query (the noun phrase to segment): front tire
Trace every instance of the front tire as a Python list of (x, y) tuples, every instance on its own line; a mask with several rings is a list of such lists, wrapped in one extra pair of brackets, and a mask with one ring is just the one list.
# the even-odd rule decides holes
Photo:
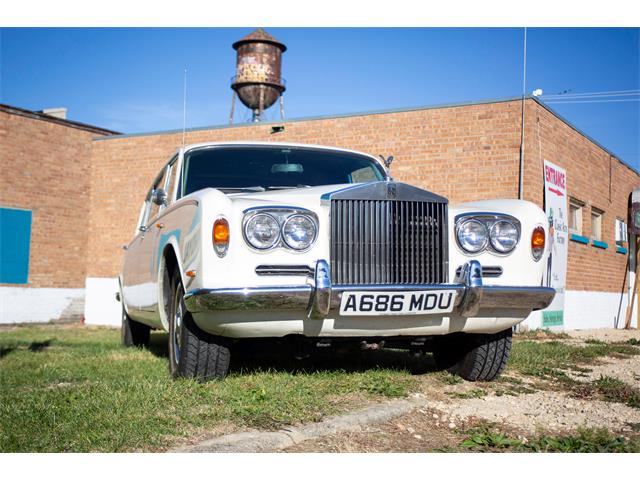
[(228, 372), (230, 361), (230, 342), (224, 338), (211, 335), (201, 330), (195, 323), (184, 302), (184, 290), (179, 273), (175, 273), (172, 280), (172, 297), (169, 304), (170, 310), (168, 318), (169, 322), (169, 344), (170, 372), (173, 377), (183, 377), (194, 378), (200, 381), (224, 378)]
[(506, 366), (512, 343), (512, 328), (494, 334), (476, 334), (454, 333), (436, 339), (434, 351), (434, 358), (438, 367), (444, 369), (469, 381), (491, 381), (498, 377)]
[(124, 301), (122, 298), (122, 315), (121, 338), (122, 344), (127, 347), (141, 347), (149, 345), (150, 341), (150, 332), (151, 328), (130, 318), (125, 309), (124, 305)]

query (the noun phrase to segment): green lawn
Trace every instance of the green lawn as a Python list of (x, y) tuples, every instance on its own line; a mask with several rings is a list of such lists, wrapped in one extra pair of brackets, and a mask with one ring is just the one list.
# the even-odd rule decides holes
[[(402, 397), (425, 386), (422, 381), (430, 377), (443, 388), (461, 383), (461, 379), (444, 372), (436, 372), (430, 357), (416, 358), (404, 352), (384, 350), (348, 353), (327, 349), (307, 360), (297, 361), (277, 348), (264, 349), (259, 345), (246, 346), (234, 354), (230, 375), (223, 381), (204, 383), (169, 378), (166, 356), (166, 334), (153, 333), (149, 349), (126, 349), (119, 344), (119, 330), (76, 326), (33, 326), (0, 328), (0, 452), (27, 451), (61, 452), (163, 450), (206, 432), (225, 433), (249, 428), (278, 429), (285, 425), (318, 420), (325, 416), (361, 407), (364, 403), (391, 397)], [(590, 383), (578, 383), (565, 375), (567, 369), (579, 371), (600, 357), (638, 355), (640, 350), (634, 343), (617, 344), (591, 343), (583, 346), (566, 344), (556, 340), (540, 342), (519, 334), (515, 339), (511, 358), (505, 374), (496, 381), (462, 393), (452, 394), (452, 398), (473, 398), (485, 396), (487, 388), (513, 395), (532, 392), (531, 388), (556, 388), (584, 398), (596, 398), (639, 407), (639, 390), (607, 376)], [(517, 374), (534, 379), (537, 386), (523, 385)], [(563, 445), (581, 445), (582, 440), (565, 439)], [(540, 451), (551, 450), (546, 439), (541, 441)], [(608, 440), (600, 435), (598, 442), (609, 445)]]
[(190, 380), (172, 380), (168, 373), (164, 334), (153, 333), (151, 347), (145, 350), (127, 349), (119, 345), (119, 330), (73, 326), (26, 326), (0, 330), (0, 451), (119, 451), (152, 450), (168, 448), (185, 438), (213, 429), (236, 430), (249, 427), (276, 429), (291, 423), (317, 420), (325, 415), (339, 413), (367, 400), (404, 396), (418, 385), (418, 378), (410, 373), (409, 368), (421, 368), (411, 356), (394, 352), (369, 352), (351, 355), (346, 361), (332, 360), (328, 353), (324, 358), (301, 362), (278, 359), (272, 352), (246, 351), (238, 354), (230, 375), (225, 381), (201, 384)]

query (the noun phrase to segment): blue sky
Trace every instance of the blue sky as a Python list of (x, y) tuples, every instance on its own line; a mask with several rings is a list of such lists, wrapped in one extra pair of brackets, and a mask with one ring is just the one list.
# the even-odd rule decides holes
[[(183, 69), (188, 68), (187, 127), (225, 124), (228, 120), (231, 97), (229, 78), (234, 74), (235, 54), (230, 44), (250, 32), (253, 28), (107, 29), (83, 28), (51, 28), (31, 29), (2, 28), (0, 40), (1, 67), (0, 102), (31, 109), (63, 106), (69, 108), (68, 118), (128, 133), (182, 128)], [(522, 92), (522, 28), (266, 28), (273, 35), (289, 47), (283, 58), (283, 75), (287, 81), (285, 105), (287, 118), (293, 118), (517, 96)], [(527, 92), (540, 87), (546, 96), (569, 90), (571, 94), (640, 89), (640, 29), (528, 28)], [(596, 103), (551, 104), (555, 110), (635, 168), (640, 168), (640, 102), (636, 101)], [(248, 119), (249, 113), (240, 108), (235, 120)], [(279, 118), (276, 107), (267, 112), (267, 119)]]

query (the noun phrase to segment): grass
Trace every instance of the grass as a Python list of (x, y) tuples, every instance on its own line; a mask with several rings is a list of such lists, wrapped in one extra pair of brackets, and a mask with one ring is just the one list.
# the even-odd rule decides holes
[(563, 332), (554, 332), (547, 328), (548, 329), (534, 329), (521, 332), (517, 333), (517, 338), (535, 340), (558, 339), (566, 339), (571, 337), (567, 333)]
[[(345, 354), (330, 350), (298, 363), (276, 347), (262, 348), (258, 345), (246, 345), (235, 353), (230, 375), (223, 381), (201, 384), (187, 379), (173, 380), (168, 374), (165, 334), (154, 333), (149, 349), (126, 349), (120, 346), (118, 330), (72, 326), (26, 326), (0, 330), (0, 451), (48, 451), (53, 452), (162, 450), (207, 432), (221, 433), (249, 428), (277, 429), (289, 424), (313, 421), (360, 406), (368, 401), (405, 396), (419, 387), (420, 379), (415, 373), (428, 373), (443, 386), (461, 384), (463, 380), (446, 372), (437, 372), (426, 362), (404, 352), (387, 350)], [(596, 342), (580, 346), (565, 344), (554, 339), (540, 342), (519, 334), (515, 339), (507, 373), (488, 386), (499, 394), (513, 395), (533, 391), (518, 376), (527, 375), (542, 380), (551, 380), (576, 395), (624, 403), (638, 408), (639, 391), (609, 376), (585, 385), (568, 377), (563, 370), (588, 371), (583, 367), (605, 356), (640, 355), (640, 350), (634, 342), (607, 344)], [(478, 387), (451, 395), (462, 398), (480, 398), (488, 392)]]
[(467, 437), (458, 445), (462, 448), (473, 451), (541, 452), (550, 453), (554, 452), (567, 453), (619, 453), (640, 452), (640, 443), (636, 440), (627, 440), (622, 437), (613, 435), (605, 429), (598, 429), (580, 428), (575, 435), (555, 436), (542, 435), (527, 441), (512, 438), (502, 433), (494, 431), (491, 427), (486, 425), (467, 431)]
[(326, 415), (335, 414), (368, 400), (404, 396), (417, 387), (418, 380), (410, 373), (412, 357), (394, 352), (376, 351), (346, 359), (333, 356), (297, 363), (279, 356), (250, 350), (239, 354), (230, 374), (224, 381), (201, 384), (187, 379), (174, 380), (169, 377), (165, 349), (166, 335), (153, 333), (150, 349), (125, 349), (119, 345), (119, 332), (111, 329), (79, 327), (27, 326), (0, 331), (0, 451), (62, 452), (160, 450), (170, 447), (181, 440), (210, 430), (230, 431), (246, 428), (276, 429), (288, 424), (317, 420)]
[(571, 369), (581, 371), (581, 365), (592, 363), (599, 358), (609, 356), (623, 357), (640, 354), (640, 349), (628, 344), (591, 343), (584, 346), (566, 344), (556, 340), (544, 342), (540, 342), (528, 340), (519, 340), (514, 343), (508, 366), (509, 371), (516, 371), (525, 375), (537, 377), (554, 377), (562, 374), (562, 370)]
[(574, 396), (590, 398), (599, 397), (606, 401), (618, 403), (622, 403), (634, 408), (640, 408), (640, 390), (631, 386), (624, 382), (614, 377), (606, 376), (601, 375), (599, 379), (589, 383), (577, 382), (574, 384), (570, 385), (571, 391)]
[(444, 392), (449, 396), (454, 398), (465, 399), (482, 398), (488, 394), (484, 389), (475, 388), (464, 392)]

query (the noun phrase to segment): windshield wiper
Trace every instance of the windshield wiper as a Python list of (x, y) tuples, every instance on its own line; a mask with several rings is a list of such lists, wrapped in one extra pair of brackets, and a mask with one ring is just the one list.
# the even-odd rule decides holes
[(306, 185), (300, 184), (299, 185), (293, 186), (271, 186), (267, 187), (267, 190), (278, 190), (287, 189), (306, 188), (310, 188), (310, 185)]
[(249, 186), (247, 187), (213, 187), (226, 193), (243, 192), (263, 192), (267, 190), (261, 186)]

